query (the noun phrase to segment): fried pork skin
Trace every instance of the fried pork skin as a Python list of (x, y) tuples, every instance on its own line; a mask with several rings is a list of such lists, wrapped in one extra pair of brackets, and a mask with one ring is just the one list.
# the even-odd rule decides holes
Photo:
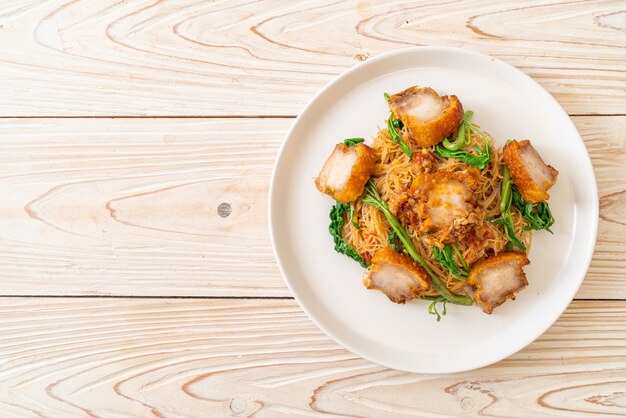
[(362, 143), (349, 147), (340, 142), (326, 161), (318, 177), (315, 181), (318, 190), (323, 193), (327, 194), (338, 202), (347, 203), (355, 200), (363, 193), (364, 187), (372, 172), (376, 159), (374, 150)]
[(462, 105), (456, 96), (440, 96), (430, 87), (421, 88), (414, 86), (389, 97), (389, 108), (399, 120), (409, 129), (416, 144), (421, 147), (427, 147), (440, 143), (457, 129), (462, 120), (464, 112)]
[(518, 141), (513, 140), (503, 148), (503, 157), (513, 180), (525, 201), (532, 203), (536, 203), (548, 199), (550, 195), (546, 192), (557, 182), (558, 171), (551, 166), (546, 164), (536, 150), (528, 140)]
[(389, 247), (384, 247), (376, 252), (372, 260), (371, 268), (366, 272), (366, 276), (363, 282), (366, 288), (379, 290), (385, 294), (392, 302), (396, 303), (403, 304), (410, 300), (415, 298), (430, 287), (430, 278), (427, 273), (421, 266), (417, 265), (408, 257), (394, 251)]
[(475, 265), (473, 267), (468, 278), (467, 283), (474, 287), (474, 299), (481, 307), (484, 312), (488, 314), (492, 313), (494, 309), (509, 299), (515, 300), (515, 293), (520, 291), (525, 288), (528, 284), (525, 274), (522, 267), (529, 264), (529, 260), (524, 254), (515, 252), (507, 252), (495, 256), (489, 257)]
[(408, 192), (408, 202), (416, 202), (411, 208), (416, 216), (408, 220), (414, 227), (418, 227), (421, 232), (435, 231), (448, 228), (456, 221), (460, 221), (468, 217), (474, 208), (471, 202), (474, 192), (478, 186), (479, 171), (471, 168), (460, 172), (442, 171), (421, 174), (415, 178)]

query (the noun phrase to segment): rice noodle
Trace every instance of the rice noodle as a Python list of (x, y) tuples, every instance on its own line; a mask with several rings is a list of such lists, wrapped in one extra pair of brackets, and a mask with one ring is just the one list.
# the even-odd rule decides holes
[[(502, 226), (487, 220), (501, 216), (499, 208), (501, 200), (500, 192), (501, 174), (500, 176), (501, 152), (494, 147), (493, 138), (488, 136), (492, 149), (492, 160), (481, 172), (478, 181), (478, 187), (472, 199), (476, 209), (472, 215), (473, 219), (471, 225), (429, 235), (415, 231), (408, 225), (404, 224), (417, 250), (421, 254), (432, 269), (454, 293), (462, 293), (466, 283), (455, 278), (433, 258), (433, 247), (442, 245), (442, 241), (455, 243), (469, 265), (489, 256), (505, 251), (507, 240)], [(432, 173), (441, 170), (461, 171), (471, 167), (466, 163), (452, 158), (448, 159), (434, 155), (434, 147), (422, 148), (416, 146), (406, 128), (400, 132), (405, 143), (409, 145), (414, 154), (413, 158), (409, 158), (390, 138), (387, 128), (379, 130), (372, 146), (378, 158), (372, 177), (384, 201), (392, 208), (393, 202), (400, 199), (410, 186), (414, 178), (427, 170), (419, 162), (425, 158), (432, 162), (428, 168)], [(378, 210), (358, 200), (351, 203), (359, 229), (355, 228), (352, 222), (345, 222), (343, 232), (344, 240), (367, 260), (379, 249), (388, 245), (387, 239), (391, 229), (383, 215)], [(521, 215), (515, 207), (510, 206), (517, 237), (530, 249), (531, 233), (522, 229), (526, 225)], [(464, 149), (471, 152), (474, 144), (483, 145), (483, 138), (473, 133), (472, 143)], [(431, 290), (426, 295), (437, 295), (437, 291)]]

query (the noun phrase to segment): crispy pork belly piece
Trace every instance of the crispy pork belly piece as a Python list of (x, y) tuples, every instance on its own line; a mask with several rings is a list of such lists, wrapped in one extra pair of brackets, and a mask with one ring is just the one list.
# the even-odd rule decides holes
[(396, 117), (402, 121), (404, 125), (408, 127), (416, 144), (421, 147), (427, 147), (439, 143), (454, 132), (461, 123), (464, 113), (462, 105), (456, 96), (440, 96), (430, 87), (421, 88), (414, 86), (389, 97), (389, 107)]
[(384, 247), (376, 252), (372, 260), (371, 268), (366, 272), (366, 276), (363, 282), (366, 288), (379, 290), (385, 294), (392, 302), (396, 303), (403, 304), (410, 300), (415, 298), (425, 290), (429, 289), (430, 285), (430, 278), (425, 270), (420, 266), (416, 264), (408, 257), (394, 251), (389, 247)]
[(404, 216), (411, 225), (423, 232), (434, 231), (448, 228), (455, 223), (467, 218), (473, 212), (472, 196), (478, 185), (479, 170), (471, 168), (458, 172), (444, 170), (432, 173), (424, 173), (415, 178), (408, 192), (408, 199), (404, 207), (405, 211), (400, 211), (400, 216)]
[(474, 299), (481, 307), (485, 313), (491, 314), (494, 309), (506, 301), (506, 299), (515, 299), (515, 293), (525, 288), (528, 284), (525, 274), (522, 267), (530, 263), (525, 254), (514, 252), (507, 252), (495, 256), (489, 257), (473, 266), (467, 281), (467, 283), (474, 287)]
[(530, 203), (536, 203), (548, 199), (550, 195), (546, 192), (557, 182), (558, 171), (551, 166), (546, 164), (536, 150), (528, 140), (518, 141), (513, 140), (503, 148), (503, 157), (506, 164), (510, 171), (511, 177), (525, 200)]
[(375, 153), (373, 149), (361, 143), (349, 147), (340, 142), (326, 161), (318, 177), (315, 181), (317, 187), (320, 192), (327, 194), (338, 202), (347, 203), (355, 200), (362, 194), (364, 187), (371, 175), (376, 159)]

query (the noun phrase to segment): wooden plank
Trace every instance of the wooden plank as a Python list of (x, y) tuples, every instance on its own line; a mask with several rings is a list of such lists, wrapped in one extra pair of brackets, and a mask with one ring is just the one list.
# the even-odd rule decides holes
[[(3, 139), (0, 145), (0, 194), (0, 263), (3, 267), (1, 295), (140, 295), (175, 296), (289, 296), (274, 260), (267, 230), (267, 194), (274, 157), (292, 119), (106, 119), (5, 119), (0, 121)], [(597, 249), (591, 269), (578, 298), (626, 298), (626, 283), (623, 279), (626, 266), (626, 226), (624, 222), (624, 178), (626, 174), (625, 142), (621, 133), (626, 117), (575, 117), (575, 121), (585, 138), (595, 166), (602, 200), (602, 213)]]
[[(3, 138), (0, 148), (0, 192), (5, 198), (0, 201), (0, 262), (2, 266), (2, 294), (39, 295), (51, 294), (182, 295), (288, 295), (273, 257), (267, 226), (267, 197), (272, 167), (281, 140), (292, 119), (84, 119), (0, 119)], [(220, 216), (217, 209), (223, 204), (231, 208), (229, 216)]]
[(202, 2), (187, 0), (156, 2), (148, 0), (83, 2), (64, 0), (45, 1), (20, 0), (0, 3), (0, 44), (11, 45), (0, 53), (0, 81), (3, 93), (0, 116), (187, 115), (295, 115), (309, 98), (334, 77), (359, 62), (391, 50), (417, 45), (439, 45), (458, 46), (490, 54), (514, 65), (536, 79), (558, 99), (571, 114), (615, 114), (624, 112), (626, 43), (622, 4), (613, 0), (573, 2), (539, 1), (524, 5), (512, 0), (464, 2), (462, 6), (448, 2), (418, 1), (391, 2), (350, 1), (288, 2), (280, 1), (248, 2), (244, 1)]
[(626, 138), (621, 132), (626, 123), (626, 117), (574, 117), (573, 120), (584, 139), (594, 167), (600, 199), (600, 215), (596, 247), (588, 274), (576, 297), (581, 298), (617, 298), (626, 299), (626, 221), (626, 161)]
[(622, 415), (626, 404), (626, 302), (575, 301), (560, 319), (545, 335), (522, 351), (497, 364), (477, 371), (447, 375), (423, 375), (392, 371), (366, 361), (337, 346), (311, 323), (292, 300), (186, 300), (1, 298), (0, 303), (0, 409), (19, 417), (104, 417), (149, 416), (163, 417), (236, 416), (267, 417), (344, 416), (357, 417), (462, 416), (471, 417), (494, 416), (508, 417), (529, 416), (553, 417)]

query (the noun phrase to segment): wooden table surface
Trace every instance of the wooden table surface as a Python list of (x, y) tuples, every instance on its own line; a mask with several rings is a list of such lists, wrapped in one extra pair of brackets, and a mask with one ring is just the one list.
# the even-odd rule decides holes
[[(0, 265), (0, 417), (393, 417), (496, 416), (517, 417), (624, 416), (626, 412), (626, 8), (624, 1), (475, 1), (471, 2), (401, 1), (130, 1), (9, 0), (0, 2), (0, 137)], [(541, 83), (568, 111), (582, 135), (595, 167), (600, 197), (599, 235), (591, 267), (575, 301), (549, 331), (522, 351), (488, 368), (448, 375), (420, 375), (389, 370), (355, 356), (326, 337), (297, 306), (283, 282), (271, 250), (267, 221), (268, 184), (277, 150), (294, 117), (311, 96), (345, 69), (380, 53), (409, 46), (430, 44), (458, 46), (492, 55), (514, 65)]]

